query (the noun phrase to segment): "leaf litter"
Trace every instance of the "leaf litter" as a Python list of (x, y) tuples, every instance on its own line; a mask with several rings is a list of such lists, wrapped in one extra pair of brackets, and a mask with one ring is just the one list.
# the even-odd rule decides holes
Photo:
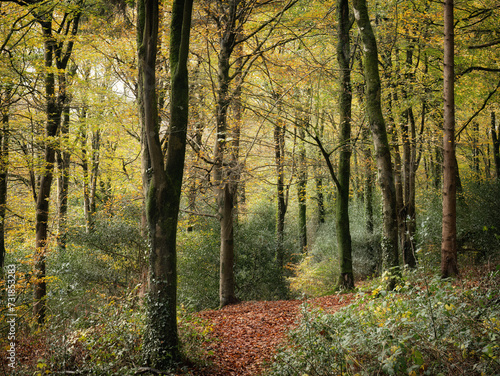
[(194, 374), (202, 376), (255, 376), (261, 374), (265, 369), (266, 364), (271, 361), (276, 351), (286, 338), (287, 332), (295, 326), (300, 318), (300, 306), (307, 302), (311, 308), (320, 308), (333, 313), (353, 300), (354, 294), (342, 294), (306, 300), (256, 301), (244, 302), (219, 309), (199, 312), (197, 316), (211, 325), (211, 329), (208, 335), (209, 340), (203, 345), (207, 351), (209, 366), (193, 370)]

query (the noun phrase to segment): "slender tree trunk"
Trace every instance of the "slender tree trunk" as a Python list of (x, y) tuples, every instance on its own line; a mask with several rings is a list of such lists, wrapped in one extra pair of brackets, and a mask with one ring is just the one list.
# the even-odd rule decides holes
[(159, 0), (142, 0), (144, 7), (138, 6), (138, 18), (144, 21), (144, 34), (142, 45), (137, 46), (143, 81), (144, 122), (152, 168), (152, 177), (147, 198), (147, 216), (150, 234), (150, 264), (147, 321), (143, 344), (143, 355), (145, 363), (149, 366), (163, 370), (171, 368), (180, 358), (176, 313), (177, 295), (176, 238), (184, 166), (188, 118), (189, 90), (187, 65), (192, 8), (192, 0), (174, 0), (172, 11), (170, 45), (171, 89), (170, 124), (166, 158), (164, 157), (160, 142), (156, 88), (156, 61), (158, 42), (159, 8)]
[[(398, 226), (395, 189), (391, 158), (385, 123), (381, 107), (381, 88), (378, 64), (377, 44), (369, 18), (366, 0), (353, 0), (355, 17), (360, 31), (364, 54), (364, 69), (367, 88), (367, 110), (375, 149), (379, 183), (381, 187), (383, 202), (383, 218), (382, 259), (383, 271), (394, 273), (399, 266), (398, 243)], [(395, 278), (389, 278), (388, 287), (393, 288), (395, 284)]]
[(285, 219), (287, 208), (285, 190), (284, 174), (285, 148), (285, 124), (281, 117), (281, 110), (280, 95), (276, 94), (278, 103), (277, 107), (278, 111), (278, 119), (274, 128), (274, 138), (275, 158), (277, 178), (277, 200), (276, 239), (275, 256), (277, 264), (280, 269), (284, 267), (284, 241)]
[(8, 101), (10, 101), (10, 92), (8, 92), (6, 96), (6, 103), (0, 103), (1, 107), (0, 116), (1, 114), (0, 145), (0, 269), (3, 270), (5, 259), (6, 250), (5, 245), (5, 227), (7, 196), (8, 189), (7, 188), (8, 171), (9, 161), (9, 138), (10, 134), (9, 123), (9, 106)]
[(339, 144), (341, 145), (339, 158), (338, 179), (339, 183), (338, 190), (338, 195), (336, 203), (336, 221), (337, 239), (339, 251), (340, 265), (339, 288), (349, 290), (354, 288), (354, 281), (352, 259), (352, 249), (350, 229), (349, 208), (349, 193), (350, 171), (351, 145), (351, 115), (352, 93), (350, 65), (351, 60), (349, 31), (350, 27), (349, 7), (348, 0), (338, 0), (339, 39), (337, 47), (337, 58), (340, 70), (340, 86), (341, 88), (339, 98), (340, 122), (340, 133)]
[(66, 247), (66, 221), (68, 206), (69, 175), (70, 163), (70, 153), (66, 150), (67, 146), (66, 145), (69, 133), (69, 121), (70, 123), (69, 103), (67, 103), (63, 111), (63, 120), (61, 126), (61, 147), (57, 154), (58, 177), (57, 181), (58, 191), (58, 234), (57, 241), (59, 250), (64, 250)]
[(472, 163), (473, 177), (476, 182), (480, 182), (481, 177), (480, 166), (480, 157), (479, 134), (479, 122), (472, 122), (472, 146), (471, 150), (472, 154)]
[(493, 152), (495, 168), (495, 172), (497, 180), (500, 180), (500, 141), (498, 132), (498, 128), (496, 123), (496, 119), (495, 112), (491, 111), (491, 131), (493, 147)]
[[(365, 180), (364, 184), (365, 192), (364, 196), (365, 198), (365, 227), (369, 237), (369, 242), (367, 245), (367, 254), (372, 263), (371, 268), (371, 273), (375, 273), (380, 268), (379, 259), (375, 253), (375, 248), (373, 243), (374, 225), (374, 191), (375, 179), (373, 159), (371, 149), (366, 145), (363, 150), (363, 154), (365, 162)], [(363, 138), (368, 145), (368, 129), (363, 130)]]
[[(145, 238), (148, 236), (146, 206), (146, 201), (150, 185), (152, 174), (152, 170), (151, 161), (149, 153), (148, 143), (145, 125), (144, 102), (143, 103), (144, 93), (143, 83), (144, 84), (143, 70), (138, 68), (138, 80), (136, 97), (138, 109), (138, 118), (141, 131), (141, 136), (140, 140), (141, 146), (141, 172), (142, 184), (143, 202), (142, 221), (141, 225), (142, 233)], [(138, 47), (143, 45), (145, 17), (138, 17), (136, 25), (136, 41)], [(137, 15), (144, 15), (144, 0), (137, 1)]]
[[(324, 199), (324, 185), (322, 171), (324, 166), (319, 162), (322, 156), (320, 150), (318, 150), (318, 161), (314, 164), (315, 182), (316, 193), (317, 209), (317, 216), (318, 224), (322, 224), (325, 223), (325, 219), (326, 213)], [(322, 139), (324, 133), (323, 116), (321, 116), (319, 127), (319, 135)]]
[(227, 114), (231, 101), (229, 94), (229, 85), (231, 81), (229, 74), (230, 65), (230, 57), (235, 46), (238, 0), (231, 0), (228, 5), (227, 20), (220, 41), (220, 46), (218, 66), (218, 81), (216, 111), (216, 125), (217, 125), (213, 175), (221, 229), (219, 298), (221, 307), (238, 302), (235, 291), (234, 262), (234, 244), (233, 211), (235, 194), (234, 190), (237, 189), (237, 182), (231, 181), (233, 164), (228, 166), (225, 156), (228, 152), (226, 142), (228, 133)]
[(306, 254), (308, 250), (307, 233), (307, 173), (305, 140), (305, 128), (307, 125), (307, 120), (303, 120), (299, 113), (297, 121), (299, 136), (299, 151), (297, 172), (298, 170), (297, 183), (298, 207), (299, 242), (300, 246), (300, 251)]
[(455, 135), (455, 114), (454, 91), (454, 4), (453, 0), (445, 0), (444, 9), (444, 26), (445, 30), (444, 55), (444, 117), (443, 140), (443, 197), (442, 201), (443, 205), (442, 233), (441, 256), (441, 274), (443, 278), (451, 277), (458, 275), (456, 234), (457, 236), (456, 221), (456, 195), (457, 191), (456, 176)]
[[(86, 232), (88, 233), (94, 230), (94, 217), (96, 210), (96, 195), (100, 156), (100, 131), (98, 130), (89, 135), (86, 128), (87, 112), (85, 106), (81, 109), (80, 118), (80, 141), (83, 177), (83, 183), (84, 215), (86, 228)], [(90, 148), (90, 159), (88, 152), (89, 147), (88, 142), (89, 137), (91, 137)]]
[[(37, 14), (37, 21), (41, 25), (44, 42), (45, 79), (46, 113), (47, 117), (46, 126), (46, 138), (44, 156), (45, 166), (40, 178), (36, 204), (36, 225), (35, 244), (36, 250), (34, 259), (35, 263), (34, 270), (34, 297), (33, 314), (39, 325), (44, 324), (46, 313), (46, 279), (46, 260), (48, 233), (50, 195), (57, 149), (56, 138), (61, 122), (61, 116), (66, 96), (66, 70), (73, 46), (73, 40), (68, 41), (64, 50), (62, 43), (56, 43), (52, 30), (52, 13)], [(76, 13), (68, 22), (65, 33), (75, 36), (78, 30), (80, 13)], [(58, 88), (56, 92), (56, 77), (53, 69), (55, 60), (58, 76)]]

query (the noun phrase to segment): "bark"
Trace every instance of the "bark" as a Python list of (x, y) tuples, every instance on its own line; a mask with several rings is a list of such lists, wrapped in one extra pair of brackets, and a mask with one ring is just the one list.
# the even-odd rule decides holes
[(472, 132), (471, 141), (472, 145), (471, 149), (472, 157), (472, 161), (473, 179), (478, 182), (479, 182), (481, 178), (480, 165), (480, 158), (481, 152), (479, 142), (479, 122), (472, 122)]
[(69, 103), (66, 103), (63, 113), (63, 120), (61, 126), (61, 141), (60, 148), (57, 153), (58, 179), (57, 178), (58, 194), (58, 233), (57, 242), (59, 250), (64, 250), (66, 247), (66, 219), (68, 207), (69, 172), (70, 166), (70, 154), (67, 150), (66, 142), (67, 142), (69, 134), (69, 121), (70, 123)]
[[(86, 129), (87, 111), (84, 105), (81, 111), (80, 116), (80, 140), (83, 177), (84, 219), (85, 217), (86, 232), (88, 233), (94, 230), (94, 217), (96, 210), (96, 199), (97, 185), (100, 157), (100, 130), (96, 130), (89, 136)], [(88, 140), (91, 136), (90, 149), (90, 159), (88, 153)]]
[(496, 124), (496, 117), (495, 112), (491, 111), (491, 132), (493, 147), (493, 154), (494, 158), (495, 170), (497, 180), (500, 180), (500, 143), (498, 131), (498, 128)]
[(444, 47), (444, 117), (443, 140), (443, 192), (442, 203), (443, 207), (441, 255), (441, 277), (446, 278), (458, 275), (457, 254), (457, 246), (456, 237), (457, 233), (456, 222), (456, 196), (457, 192), (456, 177), (455, 134), (455, 114), (454, 91), (454, 4), (453, 0), (446, 0), (444, 6), (444, 32), (445, 36)]
[[(285, 147), (285, 123), (281, 119), (281, 103), (278, 102), (277, 108), (278, 110), (278, 119), (274, 128), (274, 138), (275, 158), (277, 178), (276, 186), (277, 188), (276, 239), (275, 256), (277, 264), (280, 269), (284, 267), (284, 241), (285, 219), (287, 208), (284, 175)], [(277, 95), (277, 100), (279, 101), (279, 95)]]
[(308, 248), (307, 237), (307, 177), (306, 154), (305, 141), (304, 143), (305, 135), (305, 128), (307, 124), (307, 120), (301, 119), (301, 115), (299, 113), (297, 121), (299, 136), (299, 151), (297, 167), (297, 184), (298, 206), (298, 218), (300, 251), (303, 253), (307, 253)]
[(187, 64), (192, 7), (192, 0), (174, 0), (172, 11), (170, 46), (171, 88), (170, 125), (166, 157), (164, 158), (159, 136), (158, 109), (156, 91), (156, 60), (158, 44), (159, 9), (158, 0), (144, 0), (143, 12), (137, 16), (144, 21), (143, 44), (138, 46), (138, 50), (143, 79), (144, 124), (152, 168), (152, 177), (147, 198), (147, 217), (150, 235), (150, 265), (147, 319), (144, 337), (143, 352), (144, 361), (148, 366), (163, 370), (170, 369), (180, 358), (176, 311), (177, 295), (176, 238), (184, 165), (188, 118), (189, 92)]
[[(396, 196), (389, 144), (387, 137), (386, 127), (381, 107), (381, 88), (378, 61), (377, 45), (369, 18), (366, 0), (353, 0), (355, 17), (360, 31), (364, 55), (364, 71), (367, 88), (366, 97), (367, 111), (375, 150), (378, 172), (378, 178), (382, 193), (383, 205), (382, 266), (384, 272), (397, 273), (399, 267), (398, 244), (398, 227), (396, 204)], [(388, 278), (388, 287), (393, 288), (395, 284), (395, 278)]]
[(338, 0), (339, 39), (337, 49), (337, 58), (340, 70), (340, 91), (339, 100), (340, 122), (340, 134), (339, 143), (341, 147), (340, 149), (338, 173), (338, 196), (336, 202), (336, 221), (337, 239), (339, 251), (340, 267), (339, 288), (349, 290), (354, 288), (354, 281), (352, 259), (352, 248), (349, 219), (349, 193), (350, 171), (351, 145), (351, 115), (352, 93), (350, 66), (351, 57), (349, 32), (350, 28), (349, 9), (348, 0)]
[[(319, 162), (322, 156), (320, 150), (318, 150), (318, 158), (317, 163), (314, 164), (315, 182), (316, 195), (317, 207), (317, 216), (318, 224), (322, 224), (325, 223), (326, 211), (325, 207), (324, 190), (324, 185), (322, 173), (323, 165)], [(324, 133), (323, 116), (321, 116), (319, 127), (319, 135), (322, 139)]]
[[(144, 122), (145, 124), (144, 113), (144, 105), (143, 100), (144, 92), (143, 83), (144, 85), (143, 70), (138, 68), (137, 85), (137, 90), (136, 97), (138, 109), (138, 118), (141, 131), (141, 136), (140, 140), (141, 146), (141, 174), (142, 184), (143, 202), (142, 221), (141, 225), (142, 229), (142, 233), (144, 237), (148, 237), (146, 207), (146, 201), (150, 185), (151, 177), (152, 173), (151, 164), (149, 153), (147, 137)], [(136, 41), (138, 47), (143, 45), (145, 17), (138, 17), (136, 27)], [(144, 1), (137, 1), (137, 14), (140, 15), (144, 14)]]
[(1, 118), (0, 141), (0, 269), (3, 270), (5, 259), (6, 250), (5, 245), (5, 227), (7, 196), (8, 191), (7, 186), (9, 159), (9, 138), (10, 134), (9, 123), (9, 108), (10, 94), (7, 90), (6, 103), (0, 103), (1, 107), (1, 113), (0, 111)]
[(221, 36), (218, 66), (218, 79), (216, 113), (216, 143), (214, 153), (214, 164), (213, 175), (221, 230), (220, 259), (220, 275), (219, 298), (221, 307), (238, 302), (235, 291), (234, 262), (234, 204), (238, 182), (234, 179), (237, 167), (234, 162), (229, 164), (225, 155), (230, 151), (226, 142), (228, 134), (227, 114), (231, 101), (229, 87), (231, 80), (229, 72), (231, 64), (230, 58), (236, 44), (237, 32), (236, 28), (237, 18), (238, 0), (232, 0), (227, 4), (226, 22)]

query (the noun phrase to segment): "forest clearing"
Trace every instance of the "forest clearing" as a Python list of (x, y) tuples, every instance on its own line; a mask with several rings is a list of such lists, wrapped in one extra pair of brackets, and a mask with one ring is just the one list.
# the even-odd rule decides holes
[(500, 375), (500, 99), (499, 0), (196, 0), (0, 0), (0, 375), (146, 375), (364, 376), (380, 375)]

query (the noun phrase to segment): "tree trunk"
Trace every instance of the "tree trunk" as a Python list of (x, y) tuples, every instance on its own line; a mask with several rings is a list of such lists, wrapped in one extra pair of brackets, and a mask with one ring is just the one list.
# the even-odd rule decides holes
[[(57, 146), (55, 141), (61, 121), (61, 116), (66, 97), (66, 70), (73, 46), (73, 39), (67, 42), (64, 51), (62, 43), (57, 43), (52, 31), (52, 14), (48, 12), (41, 15), (36, 15), (37, 21), (41, 25), (44, 42), (45, 78), (46, 113), (47, 117), (46, 126), (46, 136), (44, 156), (45, 167), (41, 175), (38, 190), (36, 205), (36, 227), (35, 244), (36, 250), (34, 260), (34, 297), (33, 314), (38, 324), (44, 324), (46, 312), (46, 279), (46, 260), (48, 233), (49, 207), (50, 196)], [(64, 18), (68, 23), (65, 32), (74, 38), (78, 30), (80, 13), (76, 13), (73, 17)], [(53, 65), (55, 60), (58, 76), (58, 89), (56, 94), (56, 80)]]
[(307, 173), (305, 140), (305, 128), (307, 125), (307, 120), (304, 121), (299, 113), (297, 123), (299, 135), (299, 151), (297, 171), (298, 171), (297, 182), (298, 208), (298, 216), (299, 236), (300, 252), (307, 253), (308, 249), (307, 240)]
[(138, 17), (144, 24), (143, 44), (138, 46), (139, 59), (143, 80), (143, 88), (144, 122), (152, 168), (152, 177), (147, 199), (147, 216), (150, 234), (150, 264), (147, 321), (144, 337), (143, 352), (144, 361), (149, 366), (163, 370), (171, 368), (180, 358), (176, 312), (177, 294), (176, 239), (185, 154), (188, 119), (189, 92), (187, 64), (192, 7), (192, 0), (175, 0), (172, 10), (170, 45), (171, 88), (170, 125), (166, 159), (164, 157), (160, 142), (156, 88), (156, 62), (158, 38), (159, 12), (158, 0), (144, 0), (143, 6), (138, 6)]
[(68, 207), (69, 170), (70, 168), (70, 153), (66, 150), (67, 146), (65, 145), (67, 141), (69, 132), (70, 112), (69, 103), (66, 103), (63, 113), (63, 120), (61, 126), (61, 139), (60, 148), (57, 153), (58, 179), (57, 178), (58, 194), (58, 233), (57, 242), (59, 250), (64, 250), (66, 247), (66, 219)]
[(496, 119), (495, 112), (491, 111), (491, 131), (493, 147), (493, 151), (495, 167), (495, 172), (497, 180), (500, 180), (500, 143), (498, 131), (498, 128), (496, 124)]
[[(364, 70), (367, 87), (367, 110), (375, 149), (379, 183), (381, 187), (383, 202), (383, 227), (382, 250), (382, 264), (384, 272), (397, 273), (399, 265), (398, 244), (398, 227), (395, 189), (391, 158), (385, 123), (381, 107), (381, 87), (378, 66), (378, 57), (376, 40), (369, 19), (366, 0), (353, 0), (355, 17), (360, 31), (364, 54)], [(395, 284), (395, 278), (388, 278), (388, 288), (393, 288)]]
[(0, 103), (1, 109), (0, 113), (1, 117), (0, 144), (0, 269), (3, 270), (5, 259), (6, 250), (5, 245), (5, 222), (7, 198), (7, 184), (9, 160), (9, 138), (10, 134), (9, 123), (9, 111), (10, 91), (7, 91), (5, 98), (5, 103)]
[(221, 231), (220, 258), (220, 283), (219, 298), (221, 307), (238, 302), (235, 291), (234, 262), (234, 247), (233, 212), (235, 193), (237, 182), (232, 180), (233, 173), (232, 169), (237, 167), (233, 163), (228, 166), (225, 156), (228, 152), (227, 141), (228, 128), (227, 121), (227, 114), (231, 101), (229, 94), (229, 86), (231, 79), (229, 75), (230, 63), (230, 57), (234, 49), (237, 35), (236, 28), (238, 1), (232, 0), (228, 3), (227, 20), (220, 41), (220, 46), (218, 66), (218, 81), (216, 111), (216, 143), (214, 153), (214, 165), (213, 174)]
[(275, 158), (277, 178), (276, 187), (277, 185), (277, 203), (276, 226), (276, 239), (275, 256), (277, 264), (280, 269), (284, 267), (284, 240), (285, 218), (287, 207), (285, 191), (284, 172), (285, 150), (285, 124), (281, 117), (281, 110), (280, 95), (276, 94), (276, 99), (278, 103), (277, 107), (278, 111), (278, 119), (274, 128), (274, 138)]
[(350, 171), (351, 145), (351, 114), (352, 94), (350, 66), (351, 57), (350, 48), (350, 40), (349, 36), (350, 24), (348, 0), (338, 0), (339, 39), (337, 47), (337, 56), (340, 72), (340, 91), (339, 100), (340, 122), (340, 137), (339, 139), (340, 149), (338, 175), (338, 195), (336, 203), (336, 221), (337, 239), (339, 251), (340, 266), (339, 287), (342, 289), (349, 290), (354, 288), (354, 281), (352, 259), (352, 250), (349, 217), (349, 193)]
[(453, 0), (445, 0), (444, 9), (444, 32), (445, 36), (444, 49), (444, 117), (443, 140), (443, 196), (442, 200), (443, 208), (441, 253), (441, 277), (446, 278), (458, 275), (456, 234), (457, 236), (456, 221), (456, 197), (457, 189), (456, 180), (457, 166), (455, 152), (455, 114), (454, 91), (454, 4)]

